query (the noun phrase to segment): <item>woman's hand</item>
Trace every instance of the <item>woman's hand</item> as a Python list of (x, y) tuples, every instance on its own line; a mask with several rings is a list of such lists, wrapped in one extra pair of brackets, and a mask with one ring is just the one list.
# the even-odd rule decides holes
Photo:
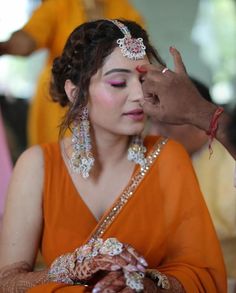
[(135, 292), (135, 291), (126, 285), (126, 281), (124, 275), (125, 274), (121, 271), (117, 271), (115, 272), (108, 272), (105, 277), (102, 278), (94, 287), (92, 291), (92, 293), (103, 293), (108, 292), (112, 293), (114, 292), (131, 293)]
[(111, 255), (108, 253), (99, 253), (95, 256), (90, 258), (85, 258), (81, 263), (77, 262), (74, 272), (75, 274), (74, 278), (81, 280), (89, 279), (93, 276), (100, 271), (111, 271), (124, 270), (128, 272), (132, 272), (136, 271), (140, 272), (144, 272), (147, 264), (144, 258), (140, 256), (136, 250), (131, 246), (127, 244), (122, 244), (122, 250), (119, 254)]
[[(107, 292), (112, 293), (119, 292), (126, 293), (130, 293), (137, 292), (133, 289), (132, 289), (128, 286), (127, 286), (125, 277), (123, 272), (122, 271), (119, 271), (115, 272), (110, 272), (105, 275), (94, 287), (92, 291), (92, 293), (105, 293)], [(155, 284), (152, 280), (148, 278), (144, 278), (143, 281), (144, 286), (144, 290), (141, 292), (150, 293), (156, 293), (159, 291), (158, 290)]]
[(138, 254), (134, 248), (127, 244), (123, 244), (114, 238), (109, 238), (103, 242), (102, 238), (94, 241), (96, 242), (86, 244), (75, 250), (73, 253), (64, 255), (55, 260), (50, 269), (49, 276), (52, 281), (62, 282), (70, 284), (74, 284), (78, 282), (82, 282), (90, 280), (94, 275), (100, 271), (115, 271), (122, 270), (126, 272), (144, 272), (147, 265), (145, 259)]

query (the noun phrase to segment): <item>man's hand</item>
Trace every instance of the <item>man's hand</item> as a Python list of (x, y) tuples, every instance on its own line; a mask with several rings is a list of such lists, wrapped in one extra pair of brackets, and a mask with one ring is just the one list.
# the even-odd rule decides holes
[(163, 70), (164, 68), (159, 65), (151, 65), (151, 64), (140, 66), (137, 70), (144, 73), (144, 81), (142, 85), (144, 94), (144, 101), (143, 106), (144, 112), (150, 116), (153, 121), (154, 120), (172, 124), (193, 124), (199, 111), (204, 110), (204, 105), (208, 103), (200, 94), (189, 78), (180, 54), (176, 49), (171, 47), (170, 52), (173, 58), (174, 64), (174, 71), (168, 70)]

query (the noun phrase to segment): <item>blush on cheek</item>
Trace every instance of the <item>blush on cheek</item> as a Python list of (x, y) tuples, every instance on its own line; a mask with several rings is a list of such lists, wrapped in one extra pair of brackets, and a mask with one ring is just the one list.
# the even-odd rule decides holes
[(105, 93), (100, 92), (99, 95), (95, 95), (97, 96), (93, 98), (93, 103), (95, 107), (95, 108), (102, 107), (106, 108), (110, 108), (114, 107), (114, 96), (112, 95), (108, 95), (108, 94), (104, 92)]

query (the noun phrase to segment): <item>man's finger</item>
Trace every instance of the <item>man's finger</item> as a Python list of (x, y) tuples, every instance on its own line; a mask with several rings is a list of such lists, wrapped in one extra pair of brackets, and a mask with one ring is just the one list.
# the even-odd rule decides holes
[(170, 52), (173, 58), (174, 64), (174, 68), (176, 73), (186, 73), (186, 69), (182, 59), (181, 55), (177, 49), (173, 47), (170, 47)]
[(142, 107), (143, 107), (143, 109), (144, 113), (148, 115), (149, 116), (154, 117), (158, 116), (160, 109), (158, 105), (154, 105), (151, 103), (147, 101), (145, 101)]
[(161, 65), (156, 65), (148, 63), (146, 64), (140, 65), (136, 67), (136, 70), (141, 73), (147, 73), (149, 71), (160, 71), (163, 66)]

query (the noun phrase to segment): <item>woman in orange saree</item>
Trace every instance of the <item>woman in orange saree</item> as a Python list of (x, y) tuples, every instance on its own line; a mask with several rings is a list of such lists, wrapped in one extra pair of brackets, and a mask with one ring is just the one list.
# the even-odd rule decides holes
[[(129, 184), (111, 207), (98, 222), (96, 218), (79, 195), (69, 177), (58, 146), (44, 147), (45, 162), (50, 162), (49, 158), (53, 155), (55, 159), (53, 166), (46, 163), (46, 183), (44, 203), (45, 219), (45, 225), (42, 242), (42, 251), (48, 267), (56, 257), (67, 252), (72, 251), (83, 244), (90, 238), (96, 235), (104, 238), (115, 237), (122, 242), (131, 244), (144, 256), (148, 263), (150, 268), (155, 268), (164, 273), (178, 278), (184, 286), (186, 292), (226, 292), (225, 285), (225, 273), (220, 249), (212, 223), (188, 156), (184, 149), (174, 141), (167, 141), (162, 138), (150, 137), (145, 141), (150, 157), (154, 157), (154, 161), (145, 175), (141, 176), (139, 168), (136, 169)], [(84, 292), (85, 288), (81, 286), (72, 287), (54, 283), (39, 286), (30, 290), (30, 292)], [(133, 190), (132, 194), (127, 201), (115, 214), (115, 218), (107, 224), (106, 219), (114, 215), (113, 209), (120, 206), (122, 197), (128, 194), (127, 190)], [(63, 201), (64, 195), (64, 186), (69, 186), (67, 199)]]
[[(226, 292), (226, 275), (222, 256), (217, 238), (188, 156), (185, 151), (179, 144), (161, 137), (148, 137), (143, 140), (137, 136), (143, 129), (146, 118), (142, 110), (143, 95), (141, 85), (144, 76), (136, 68), (155, 59), (159, 64), (161, 73), (164, 65), (149, 43), (146, 32), (133, 22), (121, 20), (99, 20), (79, 26), (71, 35), (65, 47), (63, 55), (54, 61), (52, 86), (57, 100), (68, 99), (70, 111), (65, 122), (65, 127), (77, 122), (73, 129), (72, 140), (66, 137), (59, 143), (52, 143), (29, 149), (20, 160), (16, 168), (11, 189), (9, 194), (0, 249), (0, 279), (3, 292), (27, 291), (32, 293), (43, 292), (136, 292)], [(91, 272), (94, 265), (100, 271), (105, 269), (95, 261), (100, 257), (108, 257), (101, 250), (90, 258), (86, 255), (81, 261), (79, 251), (93, 241), (115, 239), (123, 246), (120, 253), (112, 251), (111, 264), (100, 278), (95, 280), (93, 272), (89, 278), (81, 278)], [(30, 272), (38, 244), (41, 246), (42, 253), (48, 268), (41, 272)], [(135, 273), (139, 275), (138, 281), (129, 277)], [(129, 244), (134, 254), (127, 249), (125, 243)], [(80, 58), (85, 55), (90, 53), (90, 58)], [(146, 260), (147, 264), (140, 260), (141, 256)], [(90, 287), (84, 287), (84, 279)], [(79, 90), (83, 84), (84, 93)], [(83, 103), (83, 96), (89, 100)], [(91, 125), (89, 129), (88, 116)]]

